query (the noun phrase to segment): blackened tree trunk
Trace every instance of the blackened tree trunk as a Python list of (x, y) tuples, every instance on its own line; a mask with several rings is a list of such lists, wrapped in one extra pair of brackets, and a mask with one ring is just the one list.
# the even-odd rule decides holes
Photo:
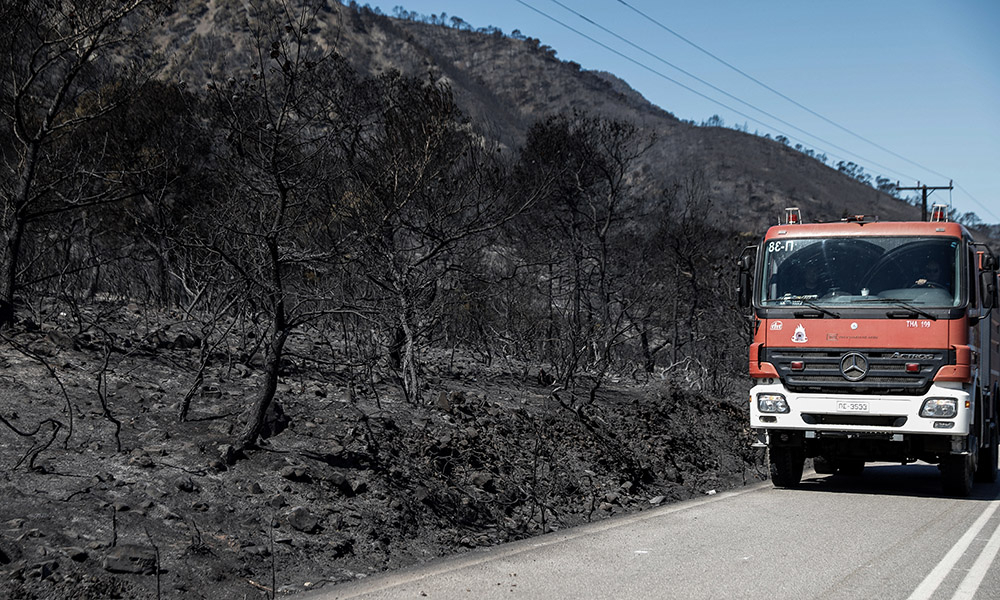
[(17, 271), (19, 263), (20, 248), (23, 237), (24, 225), (23, 221), (15, 217), (9, 225), (5, 242), (2, 247), (3, 254), (0, 258), (0, 329), (6, 328), (15, 322), (15, 310), (14, 306), (17, 287)]
[(289, 332), (288, 328), (277, 330), (272, 332), (265, 359), (264, 370), (264, 381), (253, 402), (248, 408), (246, 415), (246, 421), (237, 441), (237, 449), (244, 450), (254, 445), (264, 427), (267, 412), (275, 397), (280, 374), (280, 366), (284, 348)]

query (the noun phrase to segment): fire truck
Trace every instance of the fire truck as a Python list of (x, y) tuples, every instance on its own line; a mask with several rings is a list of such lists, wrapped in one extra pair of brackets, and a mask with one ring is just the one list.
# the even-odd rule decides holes
[(933, 205), (928, 222), (885, 222), (861, 214), (830, 223), (803, 223), (798, 208), (786, 209), (784, 223), (769, 228), (760, 244), (747, 248), (739, 260), (739, 301), (749, 314), (753, 338), (749, 348), (750, 416), (756, 446), (767, 448), (771, 480), (777, 488), (799, 487), (806, 459), (810, 458), (817, 474), (858, 476), (869, 462), (913, 463), (919, 461), (938, 465), (945, 494), (969, 496), (976, 481), (991, 482), (997, 479), (1000, 358), (1000, 319), (997, 308), (997, 264), (993, 254), (960, 224), (948, 221), (944, 205)]

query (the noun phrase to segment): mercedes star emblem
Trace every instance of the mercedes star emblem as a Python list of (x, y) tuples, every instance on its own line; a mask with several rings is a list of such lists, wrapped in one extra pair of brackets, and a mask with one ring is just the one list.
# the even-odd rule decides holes
[(841, 360), (840, 365), (840, 370), (846, 380), (854, 382), (859, 381), (867, 375), (869, 367), (868, 360), (864, 355), (856, 352), (852, 352), (844, 355)]

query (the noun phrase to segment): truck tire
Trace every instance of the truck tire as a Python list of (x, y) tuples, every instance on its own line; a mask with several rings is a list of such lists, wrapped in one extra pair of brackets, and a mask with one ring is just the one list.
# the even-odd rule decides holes
[(980, 448), (979, 453), (978, 466), (975, 475), (975, 482), (992, 483), (997, 480), (998, 458), (998, 432), (994, 423), (991, 427), (989, 448)]
[(771, 479), (774, 486), (780, 488), (797, 488), (801, 481), (805, 458), (803, 449), (798, 447), (778, 447), (770, 446), (769, 451), (769, 463)]
[(965, 455), (948, 455), (942, 458), (940, 465), (942, 480), (942, 488), (945, 494), (960, 497), (966, 497), (970, 495), (973, 489), (974, 479), (973, 459), (971, 454)]

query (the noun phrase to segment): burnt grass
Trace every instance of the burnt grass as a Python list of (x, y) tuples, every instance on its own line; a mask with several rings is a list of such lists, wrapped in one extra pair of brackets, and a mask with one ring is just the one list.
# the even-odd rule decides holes
[[(319, 360), (308, 331), (293, 335), (267, 438), (245, 453), (234, 453), (231, 443), (261, 378), (259, 359), (239, 362), (231, 352), (211, 357), (200, 382), (194, 378), (200, 363), (198, 327), (164, 316), (155, 324), (133, 306), (104, 311), (101, 328), (85, 327), (68, 316), (27, 319), (3, 334), (0, 360), (0, 598), (211, 598), (215, 600), (284, 596), (422, 562), (737, 487), (764, 478), (761, 457), (750, 448), (742, 392), (721, 399), (690, 390), (667, 377), (611, 382), (589, 403), (587, 395), (538, 384), (536, 366), (486, 364), (458, 353), (443, 353), (423, 363), (424, 396), (419, 404), (403, 401), (390, 374), (366, 373), (365, 382), (336, 360)], [(178, 420), (178, 404), (193, 389), (188, 420)]]

